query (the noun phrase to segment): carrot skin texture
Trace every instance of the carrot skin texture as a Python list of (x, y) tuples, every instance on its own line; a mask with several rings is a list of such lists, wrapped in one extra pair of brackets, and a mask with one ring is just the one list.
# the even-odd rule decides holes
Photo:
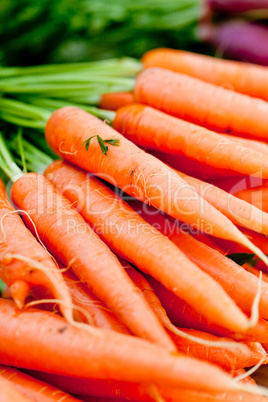
[(26, 397), (18, 391), (17, 390), (10, 382), (1, 376), (0, 377), (1, 397), (1, 402), (13, 402), (11, 401), (18, 402), (31, 402), (32, 400)]
[[(71, 202), (76, 204), (82, 216), (109, 246), (113, 250), (119, 255), (132, 263), (145, 272), (149, 273), (174, 292), (193, 306), (201, 311), (213, 321), (223, 323), (229, 328), (237, 330), (245, 316), (241, 314), (236, 305), (214, 281), (206, 275), (202, 275), (200, 270), (187, 259), (182, 252), (158, 231), (148, 224), (128, 205), (112, 191), (97, 179), (74, 167), (62, 161), (56, 161), (46, 169), (45, 174)], [(162, 270), (164, 266), (169, 267), (168, 272)], [(218, 296), (217, 303), (214, 296), (216, 292)], [(195, 278), (194, 284), (191, 278)]]
[(157, 296), (160, 300), (168, 315), (173, 324), (181, 328), (195, 329), (221, 337), (225, 337), (240, 341), (253, 342), (268, 343), (268, 325), (267, 321), (260, 319), (258, 323), (255, 327), (248, 330), (244, 333), (234, 332), (228, 330), (222, 326), (213, 324), (203, 316), (201, 315), (186, 303), (180, 299), (153, 278), (149, 276), (145, 276), (153, 288)]
[[(70, 162), (103, 178), (144, 202), (148, 203), (176, 218), (197, 227), (202, 231), (211, 231), (215, 237), (232, 238), (242, 243), (241, 234), (230, 221), (204, 200), (182, 179), (171, 169), (152, 156), (144, 152), (103, 122), (82, 110), (74, 107), (64, 107), (53, 113), (46, 126), (46, 137), (47, 141), (54, 151)], [(87, 151), (83, 144), (93, 133), (100, 135), (103, 140), (112, 138), (120, 140), (120, 146), (116, 147), (109, 146), (109, 154), (105, 155), (101, 152), (97, 139), (93, 138)]]
[(268, 178), (268, 164), (267, 157), (261, 153), (245, 146), (215, 132), (164, 113), (149, 106), (138, 104), (133, 104), (124, 107), (118, 110), (113, 124), (115, 129), (138, 145), (145, 147), (172, 153), (183, 153), (186, 157), (191, 158), (210, 166), (223, 169), (230, 169), (238, 173), (251, 175), (261, 171), (264, 178)]
[(134, 94), (130, 92), (123, 92), (119, 93), (105, 93), (101, 95), (101, 99), (99, 105), (100, 109), (112, 110), (116, 110), (123, 106), (134, 103)]
[(231, 129), (232, 132), (259, 138), (268, 138), (268, 104), (263, 100), (249, 97), (249, 96), (231, 91), (227, 89), (185, 75), (160, 68), (151, 68), (145, 70), (139, 74), (135, 84), (135, 96), (136, 102), (149, 105), (172, 115), (186, 120), (190, 120), (201, 125), (205, 125), (224, 130)]
[(99, 328), (108, 329), (125, 334), (129, 334), (129, 331), (127, 329), (105, 305), (91, 292), (78, 280), (78, 278), (69, 271), (62, 273), (71, 295), (74, 304), (84, 309), (92, 316), (93, 320), (95, 326)]
[(242, 350), (231, 348), (230, 349), (221, 347), (217, 348), (216, 343), (217, 341), (221, 342), (222, 341), (234, 343), (234, 341), (227, 338), (222, 338), (200, 331), (188, 329), (183, 329), (184, 332), (198, 338), (210, 341), (215, 342), (215, 346), (209, 346), (201, 345), (193, 341), (185, 339), (173, 332), (171, 327), (172, 325), (160, 301), (148, 281), (136, 270), (123, 261), (122, 264), (126, 270), (127, 273), (137, 287), (139, 287), (147, 301), (152, 307), (170, 334), (179, 351), (180, 352), (192, 357), (207, 361), (220, 366), (226, 371), (231, 371), (253, 366), (266, 356), (266, 352), (262, 347), (260, 343), (254, 342), (246, 344), (247, 350)]
[(169, 69), (173, 71), (188, 75), (213, 84), (226, 87), (235, 91), (266, 100), (268, 100), (267, 93), (265, 89), (268, 84), (268, 75), (267, 68), (250, 63), (241, 62), (221, 59), (204, 55), (178, 50), (161, 48), (152, 50), (144, 54), (142, 59), (143, 63), (146, 68), (155, 67), (159, 67)]
[[(64, 402), (77, 402), (79, 400), (53, 387), (46, 383), (36, 379), (28, 375), (13, 368), (5, 366), (0, 366), (0, 373), (1, 377), (5, 378), (9, 383), (13, 385), (15, 389), (31, 401), (46, 402), (60, 402), (64, 400)], [(15, 402), (13, 399), (8, 402)]]
[[(79, 398), (86, 401), (93, 397), (97, 397), (106, 402), (111, 401), (124, 401), (151, 402), (155, 400), (145, 393), (143, 388), (139, 384), (120, 381), (107, 381), (91, 379), (87, 380), (71, 377), (57, 376), (46, 373), (36, 372), (31, 374), (64, 390), (78, 395)], [(267, 400), (260, 395), (254, 395), (246, 393), (238, 393), (226, 392), (222, 394), (218, 393), (211, 393), (197, 392), (193, 390), (175, 389), (170, 389), (162, 387), (158, 387), (161, 394), (167, 402), (213, 402), (217, 401), (222, 402), (232, 402), (236, 400), (240, 400), (244, 402), (264, 402)], [(246, 378), (243, 383), (252, 385), (256, 385), (253, 379), (248, 380)], [(235, 374), (242, 374), (243, 370), (237, 370)], [(90, 394), (92, 397), (86, 396)]]
[[(146, 212), (140, 206), (137, 202), (130, 203), (134, 209), (139, 211), (139, 213), (146, 221), (152, 225), (157, 225), (158, 229), (174, 243), (192, 261), (219, 283), (242, 310), (251, 315), (251, 308), (258, 289), (258, 278), (238, 265), (233, 261), (218, 251), (196, 239), (194, 237), (182, 230), (175, 224), (166, 219), (163, 215), (153, 213), (153, 210)], [(268, 284), (262, 283), (261, 295), (259, 309), (260, 317), (268, 319)]]
[(189, 176), (177, 171), (177, 172), (188, 184), (193, 186), (196, 191), (212, 205), (226, 216), (234, 223), (260, 233), (267, 234), (268, 232), (268, 215), (242, 199), (238, 201), (236, 194), (235, 196), (213, 185)]
[[(64, 304), (60, 306), (62, 313), (70, 318), (72, 314), (71, 309), (71, 297), (61, 275), (56, 265), (49, 255), (37, 241), (28, 229), (26, 228), (18, 214), (13, 207), (8, 201), (4, 192), (0, 191), (0, 218), (4, 232), (1, 229), (0, 236), (0, 259), (1, 263), (0, 272), (0, 277), (10, 289), (13, 296), (16, 296), (16, 301), (20, 307), (23, 307), (24, 301), (30, 287), (39, 285), (50, 290), (54, 297), (63, 301)], [(27, 262), (22, 261), (12, 257), (12, 255), (18, 255), (25, 257), (37, 262), (50, 271), (49, 277), (45, 272), (35, 269)]]
[[(212, 391), (231, 390), (235, 391), (236, 387), (225, 373), (216, 366), (177, 354), (173, 356), (161, 347), (131, 336), (116, 333), (95, 328), (95, 335), (90, 334), (87, 330), (75, 328), (67, 323), (60, 317), (52, 313), (29, 309), (22, 313), (15, 308), (13, 302), (0, 299), (0, 339), (2, 347), (0, 353), (0, 363), (6, 365), (12, 365), (17, 367), (77, 377), (121, 380), (136, 382), (151, 383), (174, 387), (190, 387), (195, 389)], [(213, 378), (213, 384), (205, 378), (200, 376), (200, 372), (206, 372), (208, 377)], [(10, 342), (11, 336), (14, 342)]]
[[(74, 209), (69, 201), (41, 174), (29, 173), (18, 180), (12, 185), (11, 196), (13, 201), (19, 208), (27, 211), (36, 225), (40, 238), (48, 249), (63, 263), (67, 266), (72, 259), (71, 268), (82, 282), (86, 283), (87, 287), (105, 303), (135, 334), (160, 344), (170, 350), (175, 351), (176, 349), (157, 318), (148, 305), (141, 296), (126, 274), (116, 257), (86, 223), (80, 214)], [(25, 219), (27, 225), (32, 229), (31, 223)], [(90, 259), (87, 257), (90, 252)]]

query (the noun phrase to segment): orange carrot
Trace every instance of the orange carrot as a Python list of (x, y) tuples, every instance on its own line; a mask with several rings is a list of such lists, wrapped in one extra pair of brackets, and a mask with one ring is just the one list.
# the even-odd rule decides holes
[[(46, 138), (52, 149), (69, 161), (91, 172), (103, 177), (108, 181), (115, 184), (129, 194), (164, 211), (175, 218), (186, 222), (198, 228), (203, 232), (210, 231), (210, 233), (217, 237), (232, 239), (246, 246), (267, 263), (267, 257), (260, 253), (240, 232), (230, 221), (192, 190), (190, 186), (173, 171), (160, 161), (141, 150), (102, 121), (80, 109), (73, 107), (65, 107), (53, 113), (46, 126)], [(94, 135), (98, 135), (104, 140), (120, 140), (120, 147), (109, 146), (109, 155), (104, 155), (101, 150), (97, 138), (93, 138), (88, 149), (85, 143)]]
[(123, 106), (134, 103), (134, 97), (133, 93), (129, 92), (122, 92), (118, 93), (105, 93), (101, 95), (101, 99), (99, 103), (99, 107), (102, 109), (111, 110), (116, 110)]
[(221, 135), (228, 140), (231, 141), (235, 142), (245, 147), (251, 148), (252, 149), (258, 152), (262, 153), (266, 155), (268, 154), (268, 144), (262, 141), (261, 141), (239, 137), (232, 135), (224, 134), (222, 133)]
[[(98, 397), (97, 401), (102, 401), (106, 402), (111, 401), (124, 401), (151, 402), (155, 400), (148, 393), (144, 392), (144, 388), (139, 384), (120, 381), (107, 381), (91, 379), (89, 380), (71, 377), (57, 376), (46, 373), (36, 372), (33, 375), (66, 391), (77, 394), (83, 400), (90, 401), (92, 397), (86, 397), (86, 395), (90, 395)], [(267, 400), (260, 395), (253, 395), (246, 393), (235, 393), (229, 392), (221, 393), (210, 393), (198, 392), (193, 390), (175, 389), (159, 387), (160, 392), (166, 402), (213, 402), (217, 401), (222, 402), (232, 402), (236, 401), (251, 402), (264, 402)], [(249, 376), (241, 382), (253, 386), (257, 385)], [(236, 370), (233, 375), (234, 377), (246, 372), (243, 370)]]
[[(79, 400), (55, 388), (44, 382), (38, 380), (32, 377), (13, 368), (5, 366), (0, 366), (0, 378), (4, 378), (19, 392), (27, 398), (27, 401), (46, 402), (60, 402), (64, 400), (64, 402), (77, 402)], [(17, 399), (9, 399), (8, 402), (17, 402)], [(2, 388), (1, 390), (1, 399), (2, 397)]]
[(31, 402), (32, 400), (26, 397), (18, 391), (17, 390), (12, 384), (1, 376), (0, 377), (1, 399), (1, 402)]
[[(56, 161), (47, 168), (45, 174), (62, 192), (71, 202), (75, 204), (83, 217), (116, 253), (134, 264), (143, 271), (151, 274), (168, 288), (185, 300), (213, 321), (221, 323), (225, 326), (239, 330), (249, 324), (246, 318), (218, 284), (201, 271), (196, 265), (192, 264), (188, 258), (162, 234), (144, 221), (139, 215), (111, 190), (97, 179), (74, 167), (61, 161)], [(214, 298), (217, 293), (217, 299)]]
[(63, 272), (63, 276), (70, 292), (74, 305), (78, 306), (85, 310), (92, 316), (93, 320), (95, 326), (100, 328), (113, 330), (120, 333), (129, 334), (129, 332), (127, 329), (103, 303), (78, 280), (70, 271)]
[(251, 204), (257, 208), (267, 213), (268, 211), (268, 204), (267, 200), (268, 192), (268, 188), (266, 187), (259, 187), (255, 189), (247, 189), (239, 191), (234, 194), (235, 196), (236, 197)]
[[(200, 331), (184, 329), (180, 330), (171, 323), (160, 301), (148, 281), (137, 271), (123, 260), (122, 263), (127, 273), (134, 283), (142, 292), (144, 296), (170, 334), (179, 351), (190, 356), (216, 364), (223, 368), (227, 371), (255, 365), (267, 355), (261, 345), (261, 344), (254, 342), (243, 345), (243, 349), (231, 347), (238, 344), (227, 338), (220, 338)], [(182, 337), (182, 332), (190, 336), (191, 338)], [(223, 341), (227, 347), (223, 348)], [(196, 339), (200, 340), (199, 344)]]
[(182, 74), (159, 68), (150, 68), (141, 72), (136, 81), (135, 88), (135, 98), (137, 102), (149, 105), (172, 115), (196, 122), (197, 124), (210, 126), (216, 129), (229, 129), (239, 134), (246, 134), (253, 137), (264, 138), (268, 138), (268, 104), (264, 100), (252, 98), (246, 95), (240, 94), (229, 90)]
[(153, 288), (156, 294), (160, 300), (168, 315), (173, 324), (179, 327), (199, 330), (208, 333), (221, 337), (231, 338), (235, 340), (250, 342), (268, 343), (268, 325), (267, 321), (260, 319), (257, 325), (253, 328), (248, 330), (244, 333), (234, 332), (230, 331), (223, 327), (212, 323), (203, 316), (201, 315), (186, 303), (180, 299), (152, 277), (148, 276), (147, 279)]
[[(166, 221), (164, 217), (152, 210), (145, 211), (139, 208), (134, 201), (131, 205), (139, 210), (140, 215), (152, 225), (158, 223), (158, 229), (172, 241), (192, 261), (219, 283), (242, 310), (250, 314), (254, 299), (258, 290), (258, 278), (245, 270), (230, 259), (226, 257), (216, 250), (195, 239), (189, 234), (182, 230), (176, 225), (171, 222)], [(262, 284), (259, 308), (260, 317), (268, 319), (268, 285), (265, 283)], [(177, 296), (181, 297), (178, 293)]]
[(210, 166), (189, 158), (183, 155), (174, 154), (161, 152), (162, 151), (150, 149), (148, 152), (159, 159), (166, 164), (172, 167), (189, 175), (205, 180), (209, 179), (214, 181), (219, 179), (220, 183), (228, 177), (228, 181), (234, 180), (238, 181), (244, 178), (244, 176), (240, 174), (229, 169), (214, 168)]
[(25, 300), (31, 288), (35, 286), (41, 286), (49, 290), (55, 298), (61, 301), (60, 310), (68, 321), (72, 321), (72, 303), (70, 295), (61, 275), (56, 265), (50, 256), (36, 240), (29, 230), (25, 227), (18, 214), (6, 198), (5, 193), (0, 190), (0, 259), (1, 263), (0, 272), (0, 277), (10, 289), (11, 295), (19, 308), (23, 307)]
[(199, 54), (192, 53), (185, 51), (161, 48), (152, 50), (144, 54), (142, 60), (145, 67), (160, 67), (168, 69), (194, 77), (201, 79), (201, 80), (225, 87), (251, 96), (268, 100), (267, 93), (265, 89), (268, 84), (268, 75), (266, 67), (258, 66), (254, 64), (242, 62), (226, 60)]
[[(127, 325), (134, 334), (155, 342), (172, 351), (176, 349), (157, 318), (129, 279), (116, 257), (86, 223), (80, 214), (74, 209), (69, 201), (43, 176), (39, 174), (29, 173), (15, 182), (11, 189), (11, 196), (14, 204), (28, 213), (35, 225), (41, 239), (47, 248), (65, 265), (70, 265), (77, 277), (119, 317), (121, 321)], [(26, 224), (32, 229), (32, 223), (25, 217)]]
[(230, 169), (238, 173), (251, 175), (260, 172), (264, 178), (268, 178), (268, 163), (267, 156), (214, 132), (164, 113), (151, 107), (138, 104), (132, 104), (119, 109), (116, 114), (114, 122), (114, 128), (133, 142), (146, 148), (150, 148), (157, 149), (164, 152), (177, 153), (182, 153), (187, 157), (216, 168)]
[(241, 385), (235, 383), (219, 368), (208, 363), (180, 355), (172, 355), (161, 347), (134, 337), (95, 328), (95, 334), (90, 333), (84, 329), (79, 329), (71, 326), (60, 317), (52, 313), (31, 309), (22, 313), (17, 310), (11, 301), (0, 299), (0, 340), (1, 344), (0, 357), (1, 364), (9, 365), (58, 374), (87, 378), (118, 380), (146, 383), (174, 387), (182, 387), (210, 391), (241, 391)]
[(226, 216), (233, 222), (236, 224), (260, 233), (268, 234), (268, 214), (247, 202), (242, 199), (238, 200), (237, 195), (234, 196), (213, 185), (189, 176), (177, 171), (177, 173), (205, 199), (212, 205)]
[(4, 194), (5, 194), (5, 190), (6, 192), (5, 187), (5, 186), (1, 179), (0, 180), (0, 192)]

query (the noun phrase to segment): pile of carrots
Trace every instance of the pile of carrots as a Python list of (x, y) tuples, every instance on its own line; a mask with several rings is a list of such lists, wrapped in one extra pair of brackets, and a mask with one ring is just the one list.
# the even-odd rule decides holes
[[(250, 376), (259, 366), (267, 364), (268, 336), (268, 207), (262, 200), (268, 189), (268, 107), (266, 86), (268, 75), (266, 68), (165, 49), (155, 49), (143, 57), (143, 69), (135, 81), (133, 92), (102, 94), (100, 117), (109, 111), (109, 121), (104, 121), (76, 106), (65, 106), (53, 112), (39, 113), (46, 118), (45, 138), (52, 151), (48, 155), (24, 139), (20, 128), (15, 145), (6, 134), (0, 136), (0, 161), (4, 182), (0, 181), (0, 277), (5, 286), (0, 303), (0, 401), (127, 401), (188, 402), (230, 401), (265, 402), (268, 390), (258, 387)], [(16, 104), (20, 114), (14, 123), (19, 124), (26, 110)], [(53, 161), (53, 152), (62, 158)]]

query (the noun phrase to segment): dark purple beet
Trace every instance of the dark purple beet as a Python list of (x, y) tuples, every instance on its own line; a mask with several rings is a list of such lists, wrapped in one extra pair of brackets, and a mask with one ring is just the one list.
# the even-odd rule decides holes
[(210, 6), (213, 11), (221, 11), (231, 13), (243, 12), (248, 11), (260, 9), (268, 9), (268, 0), (208, 0)]
[(221, 56), (227, 57), (233, 59), (264, 65), (268, 65), (268, 27), (265, 26), (247, 22), (234, 21), (225, 23), (215, 28), (211, 36), (210, 41)]

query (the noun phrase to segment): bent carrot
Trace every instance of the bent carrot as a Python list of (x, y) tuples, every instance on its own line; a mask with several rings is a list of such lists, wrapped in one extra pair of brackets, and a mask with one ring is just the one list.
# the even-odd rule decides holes
[[(59, 376), (52, 375), (47, 373), (35, 372), (31, 374), (66, 391), (76, 394), (85, 401), (89, 401), (91, 397), (87, 397), (87, 395), (98, 397), (97, 401), (124, 401), (151, 402), (155, 400), (145, 392), (140, 384), (120, 381), (107, 381), (91, 379), (87, 380), (79, 378)], [(221, 393), (210, 393), (198, 392), (193, 390), (175, 389), (160, 387), (158, 388), (165, 401), (170, 402), (217, 402), (232, 402), (240, 400), (244, 402), (264, 402), (267, 400), (260, 395), (253, 395), (246, 393), (235, 393), (229, 392)], [(252, 386), (256, 386), (255, 380), (248, 377), (241, 382)], [(238, 370), (234, 372), (233, 376), (239, 375), (245, 372), (244, 370)]]
[[(72, 270), (80, 280), (86, 284), (89, 289), (107, 305), (134, 334), (160, 344), (172, 351), (176, 350), (173, 344), (155, 315), (148, 305), (137, 291), (120, 264), (116, 257), (87, 224), (79, 213), (73, 208), (71, 203), (42, 175), (33, 173), (28, 173), (15, 182), (11, 189), (11, 197), (15, 205), (28, 213), (35, 225), (41, 239), (47, 248), (66, 266), (70, 265)], [(32, 224), (25, 216), (25, 222), (32, 231)]]
[(1, 402), (12, 402), (10, 401), (19, 402), (31, 402), (31, 399), (30, 399), (26, 397), (18, 391), (17, 390), (12, 384), (1, 376), (0, 377), (1, 397)]
[(198, 78), (204, 81), (228, 88), (238, 92), (262, 99), (268, 100), (267, 93), (265, 89), (268, 84), (268, 77), (267, 68), (249, 63), (226, 60), (180, 50), (161, 48), (151, 50), (144, 54), (142, 60), (146, 68), (155, 67), (159, 67), (168, 69), (194, 77)]
[(166, 114), (151, 107), (138, 104), (132, 104), (119, 109), (116, 114), (114, 122), (114, 128), (133, 142), (146, 148), (150, 148), (157, 149), (164, 152), (177, 153), (182, 153), (187, 157), (216, 168), (230, 169), (238, 173), (251, 175), (261, 172), (263, 178), (268, 178), (268, 165), (267, 156), (212, 131)]
[[(152, 156), (147, 154), (103, 122), (82, 110), (74, 107), (65, 107), (53, 113), (46, 126), (46, 138), (52, 149), (72, 163), (103, 177), (108, 181), (115, 184), (129, 194), (145, 202), (150, 204), (176, 218), (186, 222), (198, 228), (203, 232), (208, 231), (216, 237), (233, 239), (249, 248), (267, 263), (267, 257), (252, 245), (229, 220), (192, 190), (190, 186), (173, 171), (164, 164)], [(108, 156), (103, 154), (95, 137), (86, 150), (85, 143), (93, 135), (98, 135), (104, 140), (112, 139), (120, 141), (120, 147), (110, 147)]]
[[(46, 383), (36, 379), (13, 368), (5, 366), (0, 366), (0, 378), (4, 378), (19, 392), (23, 395), (30, 401), (43, 402), (60, 402), (64, 400), (64, 402), (78, 402), (78, 399), (77, 399), (54, 387), (53, 387)], [(17, 402), (17, 399), (13, 399), (9, 398), (8, 402)], [(2, 387), (1, 389), (1, 399), (2, 397)]]
[(229, 129), (238, 134), (246, 134), (253, 137), (264, 138), (268, 138), (268, 104), (264, 100), (252, 98), (248, 96), (228, 90), (186, 75), (159, 68), (151, 68), (145, 70), (139, 74), (135, 84), (135, 98), (138, 103), (148, 104), (169, 114), (203, 125), (225, 130)]
[(130, 92), (112, 92), (110, 93), (105, 93), (101, 95), (101, 100), (100, 98), (99, 106), (101, 109), (112, 110), (116, 110), (123, 106), (134, 103), (134, 94)]
[(54, 297), (61, 301), (60, 310), (67, 320), (71, 321), (73, 316), (72, 311), (72, 303), (70, 295), (61, 275), (56, 265), (50, 256), (38, 242), (26, 227), (13, 207), (8, 201), (4, 192), (0, 191), (0, 259), (1, 263), (0, 272), (0, 277), (10, 289), (11, 295), (19, 308), (23, 307), (26, 298), (32, 286), (41, 286), (50, 290)]
[[(97, 179), (74, 167), (62, 161), (56, 161), (49, 166), (45, 172), (45, 176), (50, 179), (69, 200), (76, 205), (82, 216), (110, 247), (119, 255), (132, 263), (145, 272), (149, 273), (171, 290), (189, 303), (213, 321), (220, 323), (236, 330), (240, 330), (249, 324), (246, 318), (218, 284), (201, 271), (196, 265), (192, 264), (188, 258), (162, 234), (144, 221), (138, 214), (111, 190)], [(215, 294), (219, 295), (215, 301)]]
[[(159, 230), (166, 236), (192, 261), (219, 283), (242, 310), (250, 314), (251, 310), (258, 288), (258, 278), (238, 265), (233, 261), (222, 254), (218, 251), (197, 240), (189, 234), (179, 228), (177, 225), (167, 221), (160, 213), (156, 214), (154, 210), (148, 210), (147, 212), (134, 202), (130, 204), (134, 207), (133, 208), (139, 210), (139, 214), (148, 222), (153, 225), (157, 223)], [(261, 294), (259, 306), (259, 313), (261, 317), (268, 319), (268, 285), (262, 282)]]
[(52, 313), (31, 309), (22, 313), (17, 310), (11, 301), (0, 299), (0, 340), (1, 344), (0, 357), (1, 364), (9, 365), (59, 374), (85, 378), (89, 378), (130, 381), (175, 387), (189, 387), (194, 389), (214, 391), (241, 391), (241, 385), (235, 383), (221, 370), (216, 366), (177, 354), (176, 356), (169, 353), (161, 347), (131, 336), (116, 333), (116, 332), (97, 329), (95, 334), (90, 333), (84, 329), (79, 329), (71, 326), (60, 317)]

